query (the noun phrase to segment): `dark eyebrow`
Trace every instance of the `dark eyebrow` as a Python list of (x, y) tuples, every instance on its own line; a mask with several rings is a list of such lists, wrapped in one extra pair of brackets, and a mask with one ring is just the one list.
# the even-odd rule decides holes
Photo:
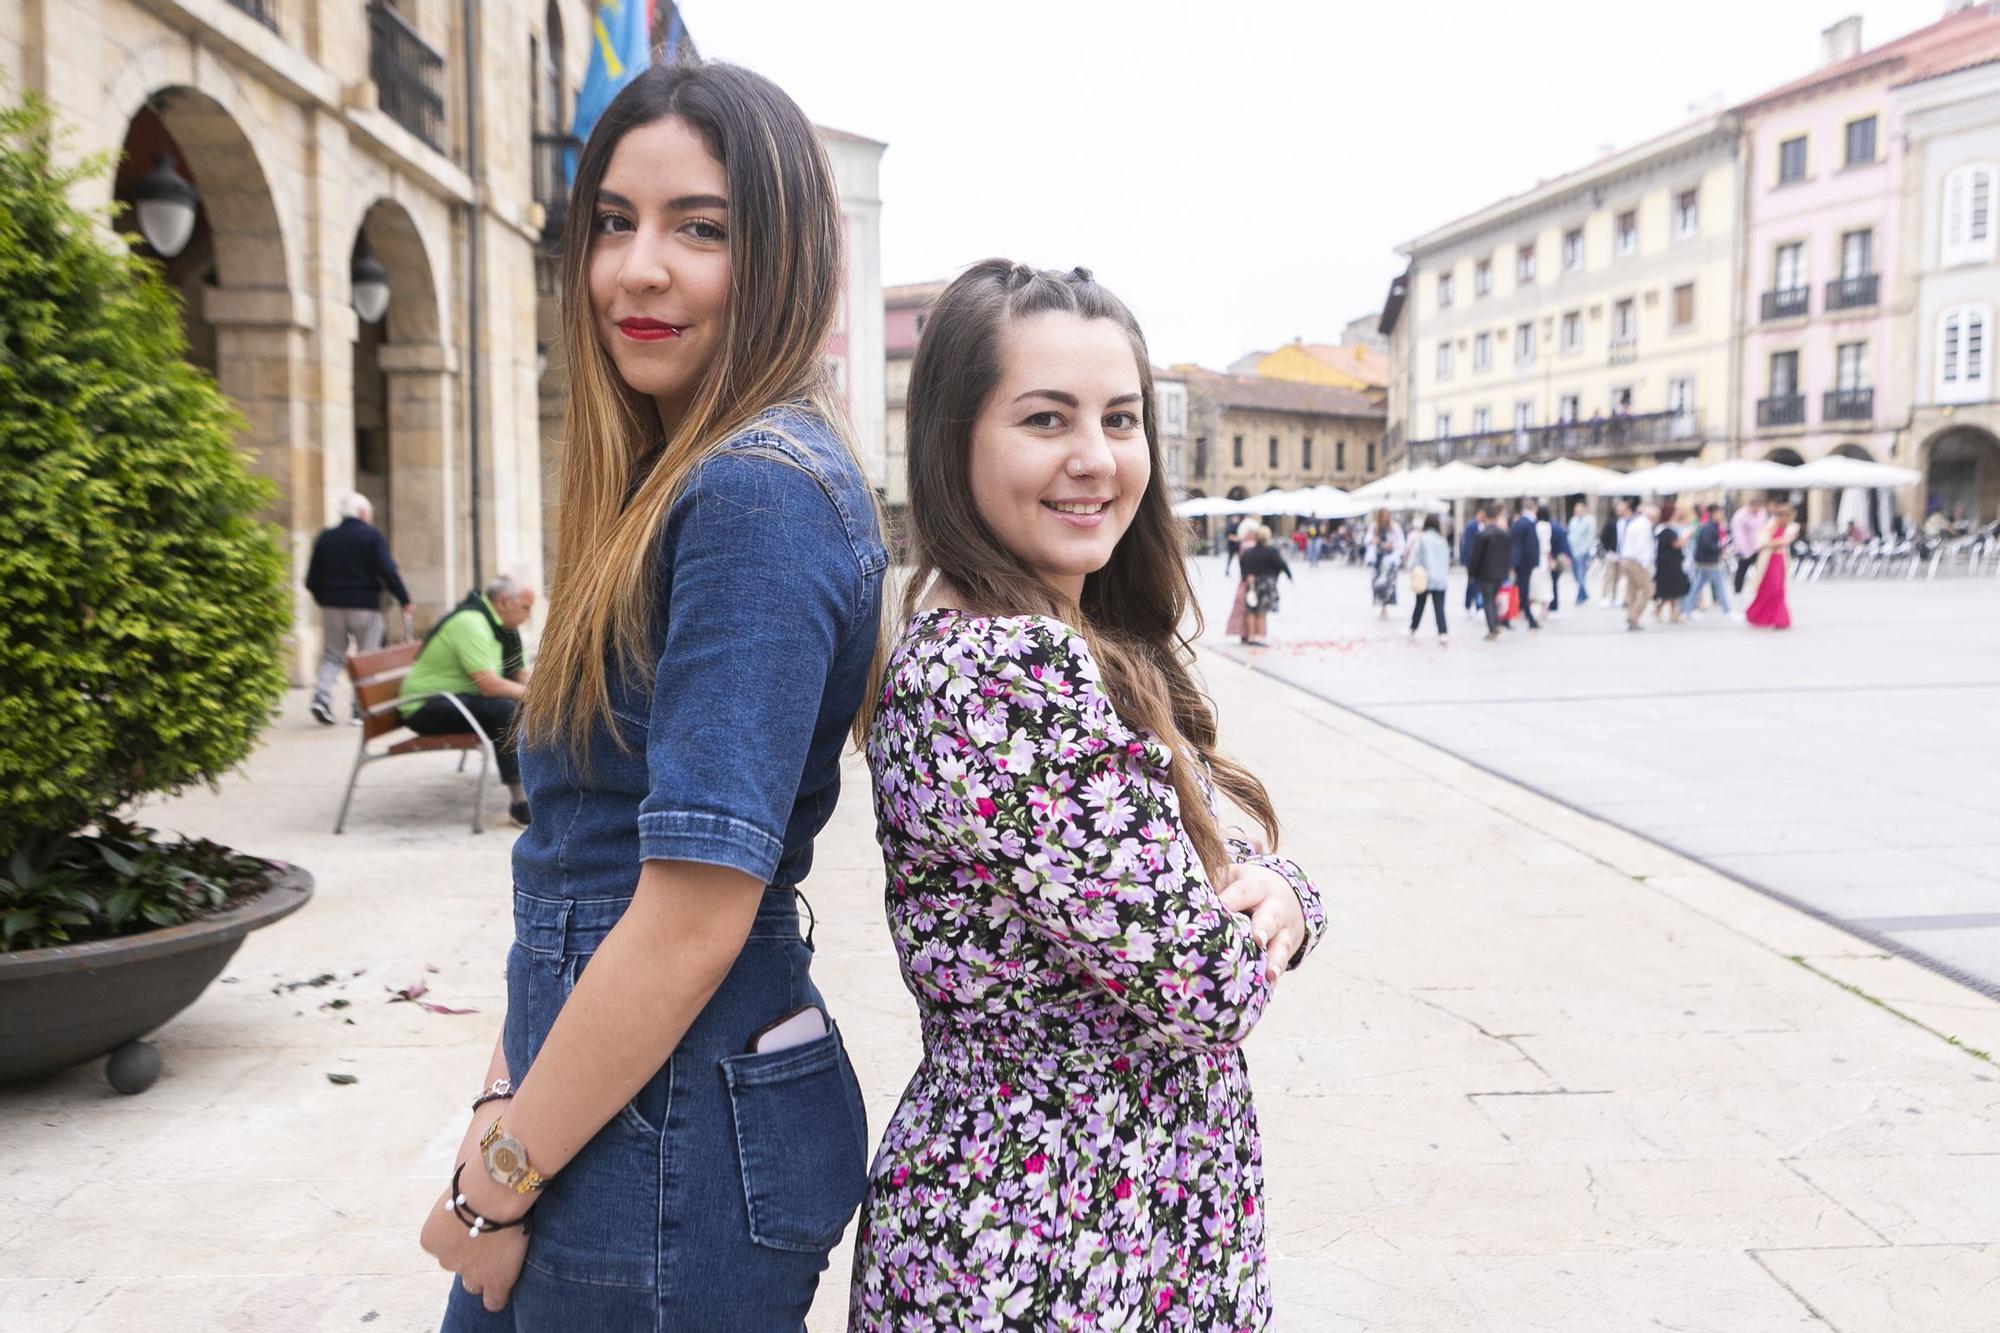
[[(685, 212), (700, 209), (727, 210), (727, 201), (720, 196), (710, 195), (690, 195), (673, 198), (667, 201), (665, 208), (669, 211)], [(619, 193), (600, 188), (598, 196), (599, 202), (630, 211), (639, 211), (631, 200)]]
[(1014, 401), (1018, 403), (1025, 399), (1038, 397), (1050, 399), (1072, 408), (1079, 407), (1078, 397), (1063, 391), (1048, 389), (1029, 390), (1019, 395)]
[(1108, 406), (1115, 407), (1142, 402), (1142, 397), (1140, 393), (1135, 392), (1112, 399)]

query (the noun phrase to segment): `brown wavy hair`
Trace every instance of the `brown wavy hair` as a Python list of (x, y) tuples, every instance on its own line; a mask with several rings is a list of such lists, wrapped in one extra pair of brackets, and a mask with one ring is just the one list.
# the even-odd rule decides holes
[[(519, 719), (522, 739), (530, 745), (563, 744), (584, 761), (593, 723), (611, 727), (609, 674), (618, 668), (650, 678), (659, 528), (693, 472), (732, 436), (774, 407), (790, 404), (820, 418), (854, 457), (851, 427), (821, 360), (843, 288), (842, 225), (833, 173), (812, 124), (792, 99), (773, 83), (744, 68), (690, 58), (648, 68), (613, 99), (581, 152), (561, 242), (560, 347), (567, 372), (558, 551), (544, 636)], [(610, 156), (626, 133), (669, 117), (684, 119), (723, 166), (727, 187), (731, 281), (723, 341), (676, 430), (667, 436), (654, 400), (627, 385), (598, 338), (590, 302), (588, 269), (599, 190)]]
[[(1169, 747), (1183, 824), (1211, 877), (1230, 860), (1188, 754), (1198, 755), (1220, 789), (1262, 826), (1274, 850), (1279, 832), (1270, 797), (1254, 774), (1218, 754), (1215, 712), (1190, 671), (1202, 623), (1183, 561), (1188, 529), (1171, 511), (1158, 431), (1153, 371), (1143, 335), (1129, 308), (1082, 267), (1062, 274), (989, 258), (964, 271), (931, 304), (913, 362), (907, 397), (907, 451), (913, 564), (902, 607), (907, 621), (934, 578), (940, 578), (970, 603), (967, 610), (996, 614), (1047, 614), (1079, 631), (1097, 662), (1111, 703), (1126, 724), (1147, 729)], [(1144, 431), (1152, 473), (1132, 520), (1104, 568), (1087, 575), (1078, 602), (1050, 587), (997, 538), (977, 510), (970, 481), (973, 427), (1002, 376), (1001, 342), (1008, 323), (1050, 312), (1113, 321), (1129, 338), (1141, 382)]]

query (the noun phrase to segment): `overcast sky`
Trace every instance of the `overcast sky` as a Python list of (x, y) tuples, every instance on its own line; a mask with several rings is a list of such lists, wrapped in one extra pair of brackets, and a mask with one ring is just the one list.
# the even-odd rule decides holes
[(884, 283), (937, 279), (995, 253), (1049, 268), (1087, 264), (1137, 311), (1157, 362), (1195, 361), (1215, 367), (1296, 336), (1331, 342), (1348, 319), (1377, 309), (1399, 264), (1394, 247), (1450, 219), (1673, 127), (1706, 99), (1740, 100), (1816, 67), (1823, 27), (1858, 12), (1869, 47), (1941, 18), (1946, 0), (1680, 0), (1668, 5), (1595, 0), (1372, 0), (1250, 0), (1196, 6), (1191, 0), (850, 0), (683, 0), (682, 12), (704, 55), (750, 65), (785, 87), (817, 122), (887, 141), (881, 176)]

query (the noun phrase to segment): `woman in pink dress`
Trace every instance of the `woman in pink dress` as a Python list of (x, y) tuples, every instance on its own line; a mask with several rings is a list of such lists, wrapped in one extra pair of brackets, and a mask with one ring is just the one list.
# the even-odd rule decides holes
[(1791, 623), (1786, 597), (1787, 555), (1790, 545), (1799, 536), (1799, 527), (1794, 521), (1794, 511), (1790, 505), (1779, 505), (1774, 509), (1772, 525), (1767, 531), (1762, 548), (1766, 562), (1754, 599), (1746, 612), (1746, 621), (1753, 626), (1788, 629)]

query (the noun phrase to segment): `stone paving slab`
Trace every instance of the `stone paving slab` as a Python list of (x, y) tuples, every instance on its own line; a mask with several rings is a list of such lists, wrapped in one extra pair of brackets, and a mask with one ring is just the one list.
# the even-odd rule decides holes
[[(1980, 1327), (2000, 1264), (2000, 1071), (1978, 1051), (2000, 1050), (2000, 1005), (1647, 841), (1220, 658), (1207, 666), (1228, 747), (1268, 780), (1287, 823), (1286, 844), (1328, 891), (1333, 929), (1309, 967), (1288, 979), (1248, 1048), (1265, 1136), (1274, 1278), (1283, 1330), (1544, 1330), (1889, 1331)], [(346, 836), (328, 832), (353, 734), (311, 725), (298, 698), (241, 777), (147, 812), (155, 822), (298, 861), (320, 877), (309, 908), (248, 940), (221, 983), (157, 1036), (168, 1072), (142, 1099), (117, 1098), (94, 1067), (0, 1094), (0, 1331), (418, 1329), (434, 1327), (446, 1284), (414, 1245), (415, 1226), (446, 1173), (501, 1015), (509, 837), (495, 798), (480, 836), (464, 829), (471, 778), (430, 757), (371, 769)], [(848, 789), (815, 859), (816, 975), (842, 1020), (877, 1132), (920, 1054), (914, 1019), (881, 919), (880, 874), (860, 768), (850, 763)], [(842, 1328), (848, 1254), (842, 1247), (809, 1329)], [(436, 1000), (478, 1013), (439, 1016), (389, 998), (418, 979)]]

